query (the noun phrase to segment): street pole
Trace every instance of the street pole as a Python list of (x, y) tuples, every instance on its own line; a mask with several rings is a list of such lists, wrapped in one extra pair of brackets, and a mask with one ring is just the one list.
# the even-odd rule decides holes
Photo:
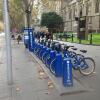
[(4, 18), (5, 32), (6, 46), (6, 54), (7, 68), (7, 73), (8, 85), (12, 85), (13, 84), (13, 80), (12, 69), (12, 62), (11, 49), (11, 42), (10, 29), (9, 19), (8, 6), (8, 0), (3, 0), (4, 14)]

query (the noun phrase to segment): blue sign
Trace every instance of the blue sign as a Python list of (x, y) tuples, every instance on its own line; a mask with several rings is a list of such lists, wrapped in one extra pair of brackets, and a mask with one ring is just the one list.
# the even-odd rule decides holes
[(63, 63), (63, 84), (66, 88), (66, 86), (70, 87), (68, 86), (73, 86), (73, 82), (72, 69), (72, 64), (70, 59), (68, 58), (64, 58)]
[(34, 47), (33, 40), (33, 33), (31, 32), (29, 32), (29, 40), (30, 46), (29, 44), (30, 47), (29, 48), (31, 52), (34, 48), (33, 45)]
[(29, 50), (32, 51), (34, 50), (34, 38), (33, 33), (33, 29), (29, 28), (28, 30), (29, 40)]
[(29, 46), (29, 39), (28, 30), (24, 29), (24, 44), (27, 49)]

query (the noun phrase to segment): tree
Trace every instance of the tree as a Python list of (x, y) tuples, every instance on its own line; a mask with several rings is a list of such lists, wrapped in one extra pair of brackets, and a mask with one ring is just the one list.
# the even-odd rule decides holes
[(41, 26), (46, 26), (48, 28), (49, 32), (55, 32), (56, 30), (56, 32), (60, 30), (61, 31), (63, 31), (63, 18), (60, 16), (55, 13), (57, 12), (49, 12), (47, 13), (43, 13), (41, 17)]
[(2, 10), (3, 12), (3, 5), (2, 7), (3, 3), (2, 5), (2, 0), (0, 0), (0, 21), (4, 20), (3, 19), (3, 15)]
[(9, 11), (10, 19), (10, 23), (11, 29), (15, 28), (19, 30), (21, 30), (24, 25), (24, 12), (22, 4), (23, 6), (23, 4), (21, 0), (10, 0), (9, 3)]
[(33, 4), (34, 0), (22, 0), (24, 5), (23, 4), (24, 10), (26, 14), (25, 13), (27, 20), (27, 27), (30, 27), (31, 22), (32, 18), (31, 16), (33, 7)]

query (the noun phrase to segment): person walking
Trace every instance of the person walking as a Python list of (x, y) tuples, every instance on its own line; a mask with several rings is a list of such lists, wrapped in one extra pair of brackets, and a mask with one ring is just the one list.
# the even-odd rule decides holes
[(19, 34), (17, 38), (18, 43), (19, 45), (19, 43), (22, 39), (21, 35)]

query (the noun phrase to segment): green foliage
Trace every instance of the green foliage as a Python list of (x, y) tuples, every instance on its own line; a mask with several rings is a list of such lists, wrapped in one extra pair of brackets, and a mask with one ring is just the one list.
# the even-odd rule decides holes
[[(100, 45), (100, 33), (92, 33), (92, 43), (94, 45)], [(81, 44), (90, 44), (91, 36), (90, 37), (91, 34), (88, 34), (88, 40), (81, 40)], [(78, 39), (76, 34), (74, 34), (73, 41), (75, 43), (79, 43), (79, 39)], [(63, 38), (61, 39), (68, 42), (72, 42), (72, 38)], [(56, 33), (55, 32), (54, 37), (57, 37), (62, 34), (58, 33), (60, 34)], [(60, 36), (60, 38), (61, 38), (61, 37)]]
[(52, 29), (56, 28), (54, 29), (58, 29), (62, 28), (63, 24), (63, 18), (60, 16), (55, 13), (57, 12), (49, 12), (47, 13), (43, 13), (41, 17), (41, 26), (45, 26), (50, 29), (50, 28)]

